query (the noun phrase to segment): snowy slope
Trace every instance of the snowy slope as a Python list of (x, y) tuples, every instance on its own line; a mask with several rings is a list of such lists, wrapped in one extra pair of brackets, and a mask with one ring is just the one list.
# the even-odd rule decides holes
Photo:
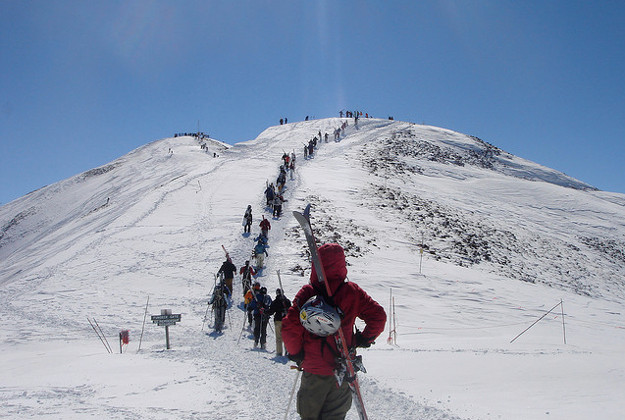
[[(388, 328), (372, 348), (363, 352), (368, 374), (360, 375), (370, 418), (425, 419), (587, 419), (622, 419), (625, 409), (621, 400), (625, 383), (623, 299), (625, 295), (625, 196), (600, 191), (556, 171), (509, 154), (474, 137), (434, 127), (376, 119), (359, 121), (334, 118), (270, 127), (252, 141), (230, 146), (210, 140), (206, 152), (194, 138), (182, 137), (155, 141), (105, 166), (49, 186), (0, 207), (0, 313), (4, 321), (0, 343), (5, 358), (0, 367), (0, 415), (9, 418), (283, 418), (295, 376), (285, 358), (275, 357), (271, 332), (267, 352), (253, 351), (247, 330), (242, 335), (241, 285), (235, 280), (235, 300), (223, 335), (214, 335), (206, 302), (226, 246), (238, 268), (249, 257), (262, 213), (269, 218), (262, 195), (267, 181), (274, 183), (283, 152), (297, 152), (297, 172), (287, 184), (285, 215), (272, 223), (268, 264), (259, 279), (271, 292), (278, 286), (276, 270), (281, 270), (285, 291), (290, 298), (307, 280), (309, 272), (304, 239), (289, 211), (313, 203), (313, 223), (321, 240), (341, 242), (348, 254), (349, 276), (388, 308), (391, 288), (396, 302), (397, 346), (386, 343)], [(170, 328), (172, 350), (164, 350), (164, 329), (146, 321), (140, 352), (138, 347), (148, 295), (148, 316), (166, 308), (182, 315), (182, 322)], [(116, 350), (119, 330), (130, 329), (131, 340), (123, 355), (107, 353), (86, 319), (95, 317)], [(303, 145), (320, 131), (330, 133), (330, 142), (321, 144), (313, 159), (303, 160)], [(251, 237), (242, 234), (241, 219), (248, 204), (252, 205), (255, 218)], [(563, 304), (514, 342), (509, 341), (562, 300)], [(334, 142), (332, 132), (346, 120), (350, 124), (339, 142)], [(567, 345), (563, 343), (562, 313), (565, 321)], [(288, 418), (298, 418), (292, 406)]]

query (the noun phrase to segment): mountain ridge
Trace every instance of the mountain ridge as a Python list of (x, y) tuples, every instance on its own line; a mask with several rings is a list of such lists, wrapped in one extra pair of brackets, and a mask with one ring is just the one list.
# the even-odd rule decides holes
[[(147, 180), (151, 191), (167, 183), (184, 182), (188, 185), (201, 176), (193, 167), (200, 163), (211, 168), (223, 159), (212, 157), (224, 153), (232, 155), (254, 148), (261, 159), (276, 149), (267, 145), (284, 141), (283, 151), (295, 151), (319, 132), (327, 132), (348, 119), (330, 118), (321, 120), (270, 127), (259, 134), (257, 139), (232, 146), (213, 140), (195, 140), (189, 137), (168, 138), (147, 144), (110, 163), (43, 188), (0, 208), (0, 257), (7, 258), (15, 252), (7, 251), (8, 246), (20, 238), (32, 237), (34, 241), (44, 240), (32, 234), (52, 224), (60, 226), (71, 220), (88, 217), (104, 211), (114, 202), (126, 209), (148, 190), (129, 191), (121, 202), (117, 198), (121, 190), (129, 190), (129, 179)], [(362, 135), (357, 142), (349, 145), (351, 164), (357, 159), (372, 176), (384, 179), (400, 178), (407, 184), (415, 183), (414, 176), (422, 180), (447, 178), (474, 183), (484, 178), (503, 175), (503, 185), (509, 177), (534, 182), (542, 182), (587, 192), (598, 191), (593, 187), (550, 169), (511, 155), (477, 138), (445, 129), (389, 120), (360, 120), (360, 126), (348, 127)], [(433, 212), (439, 215), (434, 227), (421, 228), (436, 242), (436, 237), (453, 238), (450, 245), (425, 245), (425, 249), (438, 259), (445, 259), (460, 265), (485, 262), (495, 264), (501, 269), (510, 263), (509, 256), (497, 251), (502, 248), (516, 255), (532, 248), (528, 243), (520, 243), (509, 229), (495, 229), (486, 226), (484, 221), (463, 212), (452, 215), (453, 196), (445, 202), (425, 198), (388, 186), (388, 180), (385, 186), (370, 184), (369, 196), (381, 196), (405, 223), (417, 225), (433, 219)], [(625, 242), (621, 239), (593, 237), (579, 237), (575, 242), (568, 241), (564, 247), (579, 251), (580, 243), (609, 255), (620, 264)], [(512, 270), (516, 278), (531, 282), (536, 281), (537, 274), (517, 264)], [(530, 254), (545, 260), (544, 266), (555, 259), (545, 244), (539, 252)], [(73, 198), (57, 199), (65, 191), (72, 195), (75, 190), (89, 198), (80, 204)], [(144, 174), (156, 165), (163, 167), (163, 174), (149, 181)], [(193, 151), (193, 162), (183, 165), (175, 158), (182, 152)], [(574, 252), (566, 257), (569, 262), (555, 271), (567, 272), (579, 254)], [(40, 200), (45, 197), (45, 207), (39, 210), (28, 202)], [(588, 285), (576, 284), (582, 293), (588, 293)], [(479, 212), (479, 200), (475, 200), (473, 212)], [(201, 151), (195, 150), (200, 143), (206, 146)], [(540, 245), (539, 237), (528, 241)], [(83, 194), (86, 185), (93, 193)], [(148, 176), (153, 177), (160, 172), (150, 171)], [(118, 217), (122, 217), (124, 210), (118, 209)], [(291, 140), (295, 131), (299, 140)], [(20, 231), (19, 225), (31, 226)], [(39, 220), (34, 220), (37, 214), (43, 214)], [(335, 144), (344, 148), (344, 142)], [(420, 240), (413, 236), (414, 244)], [(67, 217), (58, 216), (65, 212)]]
[[(212, 314), (206, 305), (226, 248), (237, 267), (250, 258), (261, 215), (271, 220), (269, 256), (257, 279), (272, 292), (280, 285), (275, 272), (280, 269), (285, 294), (291, 298), (311, 275), (305, 239), (290, 212), (311, 203), (313, 227), (320, 242), (339, 242), (346, 250), (349, 281), (357, 282), (397, 320), (363, 353), (369, 374), (360, 376), (370, 418), (437, 420), (467, 418), (581, 420), (600, 412), (603, 419), (621, 419), (620, 391), (625, 372), (621, 359), (625, 343), (622, 315), (625, 242), (625, 196), (595, 190), (564, 175), (508, 154), (472, 137), (448, 130), (390, 120), (352, 120), (333, 118), (268, 127), (255, 140), (230, 145), (183, 136), (154, 141), (110, 163), (49, 186), (0, 207), (0, 314), (6, 327), (0, 330), (0, 349), (8, 360), (0, 369), (0, 396), (11, 418), (82, 418), (89, 416), (144, 419), (256, 418), (258, 412), (282, 415), (294, 375), (274, 353), (271, 338), (266, 352), (254, 351), (244, 324), (241, 283), (237, 280), (223, 334), (212, 331)], [(282, 153), (297, 153), (296, 170), (286, 181), (284, 216), (273, 219), (262, 191), (278, 176)], [(104, 334), (114, 341), (120, 329), (131, 331), (131, 341), (122, 356), (106, 353), (85, 318), (97, 318)], [(167, 307), (183, 318), (171, 331), (173, 349), (165, 351), (162, 327), (141, 321)], [(321, 142), (311, 159), (302, 159), (303, 145), (320, 132), (330, 132), (348, 122), (338, 141)], [(243, 233), (242, 217), (249, 204), (253, 209), (252, 235)], [(542, 316), (543, 320), (514, 344), (509, 340)], [(397, 327), (398, 343), (386, 341)], [(389, 288), (398, 305), (389, 308)], [(561, 342), (565, 318), (567, 344)], [(544, 316), (558, 302), (558, 311)], [(358, 418), (353, 409), (347, 419)]]

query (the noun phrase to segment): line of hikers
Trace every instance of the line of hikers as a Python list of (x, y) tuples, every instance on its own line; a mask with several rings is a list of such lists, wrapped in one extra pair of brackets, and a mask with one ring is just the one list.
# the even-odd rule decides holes
[[(386, 315), (383, 308), (355, 283), (347, 280), (347, 265), (343, 248), (337, 244), (325, 244), (317, 249), (324, 274), (323, 285), (319, 280), (314, 266), (311, 267), (310, 281), (299, 290), (291, 303), (281, 288), (276, 289), (275, 299), (271, 298), (257, 279), (264, 266), (270, 223), (263, 215), (259, 225), (261, 232), (254, 240), (256, 244), (253, 254), (256, 258), (256, 268), (247, 260), (238, 272), (241, 276), (245, 312), (249, 330), (253, 324), (254, 348), (266, 349), (267, 329), (270, 317), (274, 317), (276, 347), (276, 356), (287, 355), (303, 373), (297, 398), (297, 410), (302, 419), (335, 418), (344, 418), (352, 405), (351, 383), (356, 378), (346, 373), (345, 362), (340, 360), (347, 352), (340, 350), (334, 337), (341, 329), (346, 348), (356, 357), (356, 347), (369, 348), (382, 332), (386, 321)], [(274, 218), (281, 216), (283, 198), (276, 204), (268, 196), (282, 195), (286, 181), (286, 171), (294, 169), (295, 155), (289, 155), (285, 153), (277, 181), (277, 190), (268, 184), (265, 193), (268, 207), (272, 207)], [(226, 250), (226, 259), (219, 271), (224, 287), (231, 292), (233, 279), (237, 270)], [(251, 204), (243, 217), (244, 235), (250, 234), (253, 221)], [(356, 317), (364, 322), (364, 330), (360, 331), (355, 325)], [(345, 121), (338, 134), (348, 126)]]
[(267, 186), (264, 192), (266, 200), (266, 205), (268, 209), (271, 209), (273, 218), (278, 219), (282, 214), (283, 203), (287, 201), (282, 194), (286, 188), (287, 174), (288, 172), (290, 175), (290, 180), (294, 179), (295, 166), (296, 156), (294, 152), (289, 155), (289, 154), (285, 152), (282, 157), (282, 163), (279, 168), (279, 173), (275, 184), (267, 182)]
[[(282, 342), (279, 331), (282, 316), (285, 315), (290, 303), (281, 290), (276, 289), (276, 297), (273, 301), (267, 294), (267, 289), (261, 286), (259, 281), (254, 281), (254, 288), (251, 282), (261, 275), (264, 265), (265, 258), (268, 254), (267, 250), (271, 225), (270, 221), (263, 215), (259, 224), (260, 232), (254, 239), (254, 245), (251, 256), (255, 259), (255, 265), (250, 265), (250, 260), (246, 260), (244, 266), (239, 269), (244, 300), (244, 308), (247, 314), (248, 328), (250, 328), (253, 319), (255, 348), (259, 343), (264, 350), (266, 343), (266, 328), (270, 316), (274, 315), (274, 323), (276, 327), (276, 347), (278, 355), (282, 355)], [(293, 180), (296, 157), (295, 153), (289, 154), (285, 152), (282, 157), (275, 188), (273, 183), (267, 186), (265, 193), (267, 206), (272, 212), (274, 219), (278, 219), (282, 213), (282, 205), (286, 201), (281, 193), (284, 191), (288, 172)], [(231, 306), (231, 296), (233, 288), (233, 280), (237, 269), (226, 252), (226, 258), (218, 272), (218, 276), (223, 280), (219, 282), (220, 287), (216, 287), (217, 293), (221, 291), (226, 297), (227, 306)], [(252, 206), (248, 205), (244, 214), (242, 223), (245, 235), (251, 234), (251, 227), (253, 223), (253, 213)], [(272, 302), (276, 302), (277, 307), (271, 308)], [(278, 309), (288, 303), (282, 310)]]
[(190, 137), (194, 137), (198, 140), (201, 140), (210, 138), (209, 134), (207, 134), (203, 132), (196, 132), (192, 133), (178, 133), (174, 134), (174, 138), (181, 137), (189, 136)]
[[(251, 253), (256, 262), (255, 267), (256, 271), (261, 271), (263, 269), (265, 256), (268, 256), (267, 250), (268, 246), (268, 237), (271, 226), (271, 222), (262, 215), (262, 219), (259, 224), (260, 234), (254, 238), (254, 246)], [(252, 206), (248, 205), (243, 218), (244, 235), (249, 235), (251, 232), (251, 228), (253, 221)], [(249, 283), (246, 287), (244, 283), (244, 294), (246, 289), (249, 289)], [(249, 260), (245, 262), (249, 265)]]

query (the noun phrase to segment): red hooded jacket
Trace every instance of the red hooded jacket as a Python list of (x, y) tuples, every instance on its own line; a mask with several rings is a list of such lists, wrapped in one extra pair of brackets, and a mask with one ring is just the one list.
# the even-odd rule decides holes
[[(343, 248), (337, 244), (325, 244), (319, 248), (319, 253), (335, 305), (339, 307), (343, 314), (341, 325), (345, 338), (347, 347), (351, 348), (354, 344), (353, 326), (357, 317), (363, 320), (366, 325), (362, 335), (366, 341), (371, 342), (381, 334), (384, 329), (386, 318), (385, 310), (363, 290), (357, 284), (346, 281), (347, 272)], [(325, 375), (334, 375), (333, 371), (336, 366), (335, 358), (339, 354), (333, 336), (325, 337), (319, 337), (306, 330), (301, 324), (299, 318), (300, 309), (309, 298), (318, 295), (326, 295), (326, 286), (318, 281), (316, 272), (313, 265), (310, 284), (303, 286), (294, 298), (293, 303), (282, 323), (282, 336), (288, 353), (294, 355), (304, 351), (304, 359), (301, 366), (306, 371), (314, 374)]]

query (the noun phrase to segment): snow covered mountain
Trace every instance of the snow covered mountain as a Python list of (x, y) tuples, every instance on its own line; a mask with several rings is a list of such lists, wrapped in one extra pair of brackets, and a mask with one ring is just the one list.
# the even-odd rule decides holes
[[(367, 374), (360, 377), (370, 418), (418, 419), (552, 419), (621, 418), (625, 412), (621, 399), (625, 381), (623, 299), (625, 295), (625, 195), (605, 192), (556, 171), (512, 155), (477, 138), (439, 128), (378, 119), (353, 120), (333, 118), (270, 127), (253, 140), (232, 146), (216, 141), (182, 137), (154, 141), (104, 166), (43, 188), (0, 207), (0, 313), (4, 322), (0, 345), (5, 357), (0, 369), (1, 414), (13, 418), (242, 418), (283, 418), (295, 377), (285, 358), (275, 357), (270, 337), (269, 352), (252, 351), (247, 331), (242, 331), (241, 284), (237, 281), (224, 335), (214, 334), (207, 300), (226, 247), (238, 268), (250, 255), (261, 214), (270, 219), (263, 194), (267, 182), (275, 182), (282, 153), (295, 151), (297, 170), (287, 182), (285, 214), (271, 223), (269, 256), (259, 280), (272, 292), (278, 285), (276, 271), (280, 269), (287, 296), (292, 297), (310, 274), (304, 239), (289, 211), (313, 204), (312, 221), (321, 242), (337, 241), (347, 250), (350, 277), (388, 308), (393, 290), (398, 345), (387, 342), (390, 326), (371, 349), (363, 351)], [(164, 350), (164, 329), (144, 320), (146, 301), (149, 316), (167, 308), (182, 315), (182, 322), (170, 328), (172, 350)], [(96, 319), (109, 340), (116, 341), (120, 330), (131, 330), (131, 341), (122, 354), (108, 354), (86, 318)], [(313, 158), (303, 159), (303, 146), (318, 133), (329, 133), (329, 142), (321, 142)], [(255, 217), (251, 236), (243, 234), (241, 218), (250, 203)], [(558, 307), (511, 344), (511, 340), (554, 307)], [(332, 133), (345, 122), (350, 124), (337, 142)], [(287, 418), (298, 418), (292, 406)]]

